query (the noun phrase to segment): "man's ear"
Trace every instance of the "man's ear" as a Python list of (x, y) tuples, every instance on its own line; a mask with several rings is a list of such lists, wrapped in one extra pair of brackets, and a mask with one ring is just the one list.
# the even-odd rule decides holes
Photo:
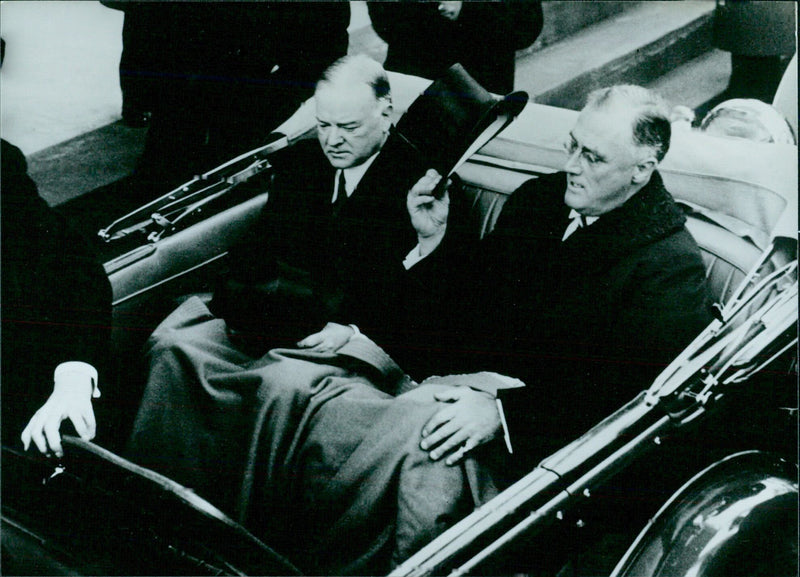
[(638, 185), (645, 185), (650, 179), (654, 170), (655, 170), (658, 165), (658, 160), (653, 156), (648, 156), (635, 165), (631, 183)]

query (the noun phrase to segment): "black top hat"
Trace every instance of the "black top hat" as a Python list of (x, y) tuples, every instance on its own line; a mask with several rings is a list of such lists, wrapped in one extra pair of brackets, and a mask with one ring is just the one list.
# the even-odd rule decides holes
[(465, 160), (504, 129), (524, 107), (528, 100), (528, 93), (520, 91), (511, 93), (502, 98), (493, 96), (468, 74), (461, 64), (453, 64), (445, 74), (430, 85), (411, 105), (397, 124), (396, 132), (420, 152), (426, 166), (436, 169), (442, 175), (449, 175)]

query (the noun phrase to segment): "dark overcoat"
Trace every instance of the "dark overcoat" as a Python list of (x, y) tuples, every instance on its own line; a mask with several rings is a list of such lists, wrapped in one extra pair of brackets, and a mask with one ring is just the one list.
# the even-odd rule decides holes
[(486, 342), (476, 349), (495, 355), (487, 364), (526, 382), (526, 388), (501, 391), (515, 452), (514, 461), (526, 468), (587, 430), (636, 395), (712, 320), (703, 262), (697, 244), (684, 226), (685, 217), (665, 188), (657, 171), (648, 184), (628, 201), (562, 242), (570, 209), (562, 202), (567, 180), (562, 172), (524, 183), (508, 201), (492, 234), (487, 238), (486, 251), (492, 313), (482, 315)]
[(2, 254), (0, 258), (2, 281), (2, 421), (4, 443), (18, 443), (23, 427), (52, 392), (54, 368), (59, 364), (68, 361), (84, 361), (98, 368), (101, 390), (108, 381), (106, 369), (111, 323), (111, 286), (103, 268), (86, 239), (40, 197), (35, 182), (28, 176), (25, 158), (19, 149), (2, 140), (2, 207)]
[(247, 352), (259, 356), (274, 346), (289, 346), (331, 321), (355, 325), (388, 351), (413, 378), (424, 379), (435, 364), (440, 372), (444, 351), (454, 347), (455, 340), (464, 333), (453, 326), (461, 316), (453, 309), (461, 303), (451, 293), (463, 285), (460, 275), (469, 269), (462, 261), (473, 252), (467, 247), (478, 239), (466, 232), (466, 202), (456, 189), (451, 193), (451, 220), (445, 240), (435, 252), (406, 272), (401, 262), (418, 241), (406, 207), (407, 192), (427, 169), (416, 151), (392, 134), (344, 207), (334, 217), (331, 201), (336, 171), (328, 162), (316, 141), (301, 142), (287, 150), (286, 154), (271, 159), (275, 166), (275, 178), (270, 187), (270, 198), (256, 227), (231, 251), (229, 271), (216, 293), (211, 309), (255, 347)]
[[(423, 172), (412, 171), (408, 164), (410, 151), (403, 142), (391, 136), (337, 216), (331, 203), (336, 173), (316, 141), (301, 142), (271, 160), (275, 166), (275, 176), (270, 188), (269, 199), (256, 226), (231, 252), (229, 274), (215, 296), (212, 309), (234, 329), (262, 334), (283, 330), (276, 323), (286, 323), (286, 341), (274, 345), (285, 345), (322, 328), (322, 321), (362, 323), (365, 333), (370, 327), (376, 300), (371, 296), (396, 278), (404, 256), (417, 242), (405, 205), (407, 192), (413, 182), (412, 172), (419, 178)], [(274, 302), (276, 293), (288, 301), (276, 309)]]

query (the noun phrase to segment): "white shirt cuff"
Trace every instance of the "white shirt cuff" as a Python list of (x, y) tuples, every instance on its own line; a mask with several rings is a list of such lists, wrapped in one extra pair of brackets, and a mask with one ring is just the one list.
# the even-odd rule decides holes
[(513, 454), (513, 449), (511, 444), (510, 435), (507, 423), (505, 416), (501, 399), (497, 398), (495, 399), (503, 431), (503, 435), (507, 450), (508, 450), (509, 454)]
[(410, 251), (403, 261), (403, 265), (406, 270), (408, 270), (426, 257), (421, 254), (421, 248), (419, 244), (417, 244), (414, 249)]
[(79, 379), (86, 379), (90, 380), (92, 387), (92, 398), (99, 398), (101, 395), (98, 384), (98, 372), (93, 366), (87, 363), (79, 361), (70, 361), (59, 364), (54, 371), (54, 382), (56, 385)]

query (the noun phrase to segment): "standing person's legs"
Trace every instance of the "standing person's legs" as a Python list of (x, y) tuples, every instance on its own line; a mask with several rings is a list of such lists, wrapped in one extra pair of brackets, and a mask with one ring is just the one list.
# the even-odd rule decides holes
[(122, 50), (119, 67), (119, 77), (122, 96), (122, 119), (125, 124), (132, 127), (145, 127), (149, 121), (154, 99), (154, 86), (159, 72), (157, 64), (159, 56), (157, 13), (145, 5), (131, 3), (125, 10), (122, 32)]
[(773, 100), (778, 86), (791, 57), (773, 56), (752, 56), (732, 54), (731, 58), (732, 72), (726, 92), (726, 99), (741, 98), (754, 98), (770, 104)]

